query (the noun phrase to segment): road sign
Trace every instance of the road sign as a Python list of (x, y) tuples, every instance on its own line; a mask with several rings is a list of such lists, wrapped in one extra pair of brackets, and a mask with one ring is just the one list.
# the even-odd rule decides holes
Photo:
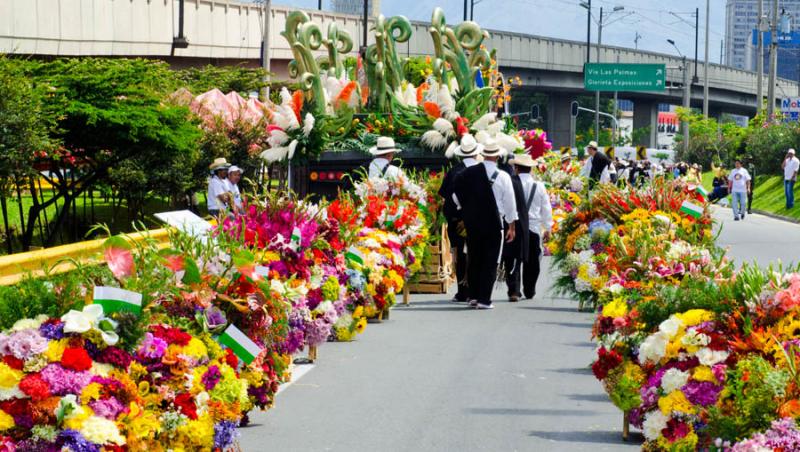
[(571, 152), (571, 148), (567, 146), (563, 146), (559, 148), (562, 155), (569, 155)]
[(636, 149), (637, 160), (646, 160), (647, 158), (647, 148), (644, 146), (638, 146)]
[(615, 148), (612, 146), (605, 148), (605, 153), (609, 159), (615, 160)]
[(664, 91), (665, 85), (666, 68), (664, 64), (635, 64), (613, 63), (587, 63), (584, 67), (584, 85), (586, 90), (593, 91)]

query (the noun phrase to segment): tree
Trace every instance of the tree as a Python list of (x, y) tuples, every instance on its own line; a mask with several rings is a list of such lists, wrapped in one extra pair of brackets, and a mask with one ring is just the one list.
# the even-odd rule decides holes
[(678, 108), (677, 112), (679, 121), (686, 121), (689, 126), (689, 148), (685, 149), (682, 136), (677, 136), (675, 140), (679, 143), (677, 155), (678, 159), (693, 163), (697, 163), (705, 167), (710, 167), (711, 163), (729, 162), (739, 152), (747, 133), (746, 129), (733, 122), (720, 123), (712, 117), (707, 118), (702, 115), (683, 108)]
[(769, 121), (762, 115), (751, 120), (747, 132), (747, 136), (745, 140), (746, 157), (752, 160), (760, 174), (781, 174), (781, 163), (788, 148), (800, 148), (800, 126), (797, 122)]

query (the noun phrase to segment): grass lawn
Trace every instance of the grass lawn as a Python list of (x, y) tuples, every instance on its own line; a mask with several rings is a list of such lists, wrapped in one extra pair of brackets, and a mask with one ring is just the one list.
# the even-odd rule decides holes
[[(752, 209), (800, 220), (800, 184), (795, 184), (795, 197), (796, 201), (794, 209), (788, 210), (785, 207), (785, 201), (783, 181), (783, 175), (769, 175), (765, 176), (757, 176), (754, 193)], [(703, 183), (706, 189), (710, 192), (712, 188), (713, 175), (711, 171), (703, 174)]]

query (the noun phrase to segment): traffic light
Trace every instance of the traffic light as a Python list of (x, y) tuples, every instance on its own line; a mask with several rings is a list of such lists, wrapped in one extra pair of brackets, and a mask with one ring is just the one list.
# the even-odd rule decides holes
[(571, 106), (571, 115), (572, 117), (576, 117), (578, 116), (579, 108), (579, 103), (576, 101), (572, 101)]

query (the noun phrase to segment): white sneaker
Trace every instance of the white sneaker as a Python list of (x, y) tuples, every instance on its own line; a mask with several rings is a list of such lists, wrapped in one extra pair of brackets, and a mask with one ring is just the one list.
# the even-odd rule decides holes
[(486, 304), (478, 303), (477, 305), (477, 309), (482, 310), (494, 309), (494, 305), (492, 304), (484, 305)]
[(469, 301), (469, 306), (473, 308), (477, 307), (478, 305), (478, 301), (474, 299), (470, 300)]

